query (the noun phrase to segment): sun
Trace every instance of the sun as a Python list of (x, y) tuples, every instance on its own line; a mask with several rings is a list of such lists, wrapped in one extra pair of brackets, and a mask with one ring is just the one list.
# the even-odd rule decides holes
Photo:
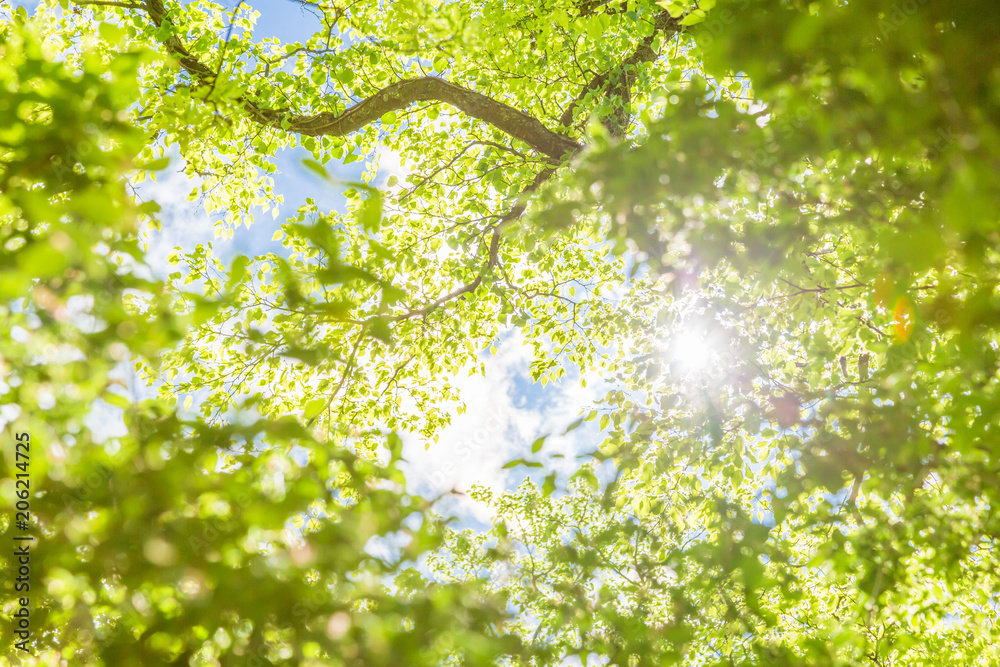
[(684, 329), (671, 335), (667, 342), (666, 350), (672, 364), (676, 364), (686, 375), (705, 375), (712, 371), (718, 364), (719, 353), (717, 343), (708, 332), (691, 329)]

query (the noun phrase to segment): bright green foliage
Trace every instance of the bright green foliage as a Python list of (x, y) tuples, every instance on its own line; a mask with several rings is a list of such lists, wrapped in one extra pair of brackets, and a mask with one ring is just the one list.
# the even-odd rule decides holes
[[(48, 498), (70, 493), (101, 460), (114, 474), (90, 514), (75, 508), (39, 516), (52, 536), (38, 571), (49, 592), (46, 644), (116, 664), (176, 659), (193, 664), (247, 664), (248, 654), (291, 664), (562, 664), (570, 656), (618, 665), (993, 665), (1000, 662), (996, 539), (1000, 532), (998, 265), (1000, 258), (1000, 4), (969, 0), (719, 1), (305, 2), (323, 28), (299, 45), (254, 39), (251, 7), (149, 1), (52, 6), (37, 19), (51, 53), (33, 56), (10, 27), (3, 74), (9, 81), (48, 81), (19, 115), (4, 114), (5, 295), (13, 324), (78, 348), (89, 364), (60, 364), (5, 338), (4, 363), (21, 378), (8, 402), (42, 405), (45, 383), (70, 388), (35, 437), (53, 443), (79, 432), (36, 475)], [(381, 429), (409, 429), (431, 444), (458, 406), (449, 376), (480, 359), (507, 327), (519, 328), (534, 348), (533, 377), (546, 383), (576, 368), (610, 383), (605, 397), (582, 417), (598, 423), (604, 440), (568, 481), (552, 474), (509, 493), (474, 492), (496, 517), (490, 531), (441, 531), (422, 503), (396, 491), (401, 480)], [(139, 264), (132, 210), (119, 181), (125, 157), (153, 162), (175, 147), (228, 234), (276, 201), (268, 180), (277, 148), (300, 144), (313, 154), (310, 168), (325, 176), (331, 162), (366, 159), (366, 183), (349, 186), (346, 213), (322, 211), (308, 201), (277, 232), (287, 252), (222, 264), (207, 246), (176, 258), (177, 270), (163, 286), (107, 265), (127, 253)], [(79, 419), (100, 396), (128, 406), (133, 431), (109, 445), (92, 444)], [(114, 361), (135, 357), (144, 376), (158, 381), (162, 400), (133, 405), (107, 388)], [(46, 158), (94, 126), (115, 140), (70, 175), (55, 173)], [(89, 334), (56, 313), (76, 293), (98, 295), (89, 308), (104, 326)], [(367, 557), (370, 536), (399, 530), (413, 536), (401, 555)], [(394, 152), (408, 175), (371, 187), (376, 163)], [(220, 513), (223, 528), (196, 546), (194, 520)], [(125, 108), (145, 135), (96, 120)], [(202, 415), (186, 423), (171, 408), (196, 394)], [(80, 621), (96, 616), (127, 630), (111, 636)], [(302, 614), (292, 612), (308, 590), (325, 592)], [(233, 415), (250, 406), (262, 417), (250, 427)], [(45, 125), (32, 103), (69, 120)], [(291, 538), (309, 511), (304, 547)], [(142, 62), (138, 86), (121, 72)], [(307, 466), (291, 456), (296, 445), (309, 453)]]
[[(996, 624), (997, 463), (992, 433), (997, 427), (997, 286), (998, 196), (994, 165), (999, 154), (995, 11), (976, 3), (945, 8), (921, 3), (810, 4), (733, 2), (718, 5), (691, 35), (714, 79), (695, 79), (649, 122), (641, 145), (601, 144), (564, 177), (571, 195), (553, 203), (555, 225), (571, 210), (581, 224), (607, 216), (647, 254), (654, 273), (633, 289), (623, 311), (639, 333), (605, 408), (615, 426), (601, 449), (627, 471), (611, 493), (632, 512), (620, 537), (603, 536), (602, 551), (625, 547), (631, 535), (633, 573), (616, 573), (610, 557), (589, 589), (599, 609), (608, 578), (637, 582), (617, 605), (630, 618), (662, 617), (644, 624), (608, 623), (576, 645), (605, 656), (609, 639), (626, 650), (638, 631), (657, 648), (632, 652), (636, 664), (664, 664), (684, 646), (692, 663), (988, 665), (1000, 660)], [(711, 373), (692, 373), (663, 351), (685, 331), (705, 331), (716, 347)], [(715, 83), (735, 74), (748, 77), (751, 109), (710, 92)], [(601, 523), (575, 517), (551, 519), (550, 525), (577, 528), (570, 544), (580, 550), (601, 534)], [(566, 617), (557, 616), (524, 634), (545, 646), (566, 635)], [(535, 587), (581, 580), (535, 564), (548, 574)], [(509, 585), (528, 610), (538, 601), (532, 590)], [(527, 549), (544, 549), (547, 539), (517, 537)], [(767, 530), (756, 515), (763, 508), (778, 524)]]
[[(149, 60), (149, 51), (123, 53), (108, 65), (84, 52), (74, 73), (47, 54), (34, 24), (20, 14), (0, 32), (0, 229), (2, 233), (2, 343), (5, 464), (3, 527), (14, 535), (14, 473), (29, 473), (33, 532), (30, 589), (15, 596), (29, 598), (33, 636), (24, 652), (14, 645), (12, 580), (5, 580), (2, 638), (7, 665), (299, 664), (434, 665), (457, 648), (473, 663), (489, 665), (497, 654), (520, 651), (517, 639), (485, 633), (504, 614), (502, 605), (475, 583), (421, 589), (404, 598), (390, 593), (386, 585), (399, 568), (441, 542), (442, 529), (425, 511), (427, 502), (400, 493), (402, 474), (393, 468), (402, 445), (396, 436), (380, 438), (389, 467), (320, 445), (293, 418), (251, 421), (220, 427), (180, 417), (160, 400), (135, 401), (126, 388), (130, 357), (151, 365), (194, 324), (231, 304), (227, 297), (191, 298), (189, 315), (173, 314), (170, 294), (162, 283), (142, 279), (144, 264), (137, 237), (136, 216), (155, 212), (151, 206), (134, 207), (123, 180), (145, 142), (144, 134), (123, 122), (136, 93), (136, 67)], [(90, 411), (102, 404), (124, 409), (127, 433), (118, 437)], [(30, 463), (15, 464), (13, 433), (31, 435)], [(1, 557), (5, 575), (17, 571), (11, 547)], [(390, 539), (399, 548), (377, 550), (378, 539)]]

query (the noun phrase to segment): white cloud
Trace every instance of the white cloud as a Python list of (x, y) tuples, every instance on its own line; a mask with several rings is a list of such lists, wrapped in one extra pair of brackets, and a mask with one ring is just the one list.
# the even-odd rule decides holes
[(397, 152), (380, 144), (376, 150), (375, 162), (376, 166), (374, 185), (381, 188), (385, 188), (387, 182), (390, 177), (395, 176), (400, 182), (404, 182), (409, 172), (402, 163), (401, 159), (401, 155)]
[(189, 201), (188, 196), (198, 185), (198, 181), (190, 178), (177, 167), (179, 160), (178, 155), (172, 155), (171, 168), (158, 174), (158, 181), (147, 180), (137, 188), (141, 199), (157, 201), (161, 208), (158, 217), (162, 225), (161, 231), (150, 230), (145, 234), (148, 245), (146, 260), (156, 276), (164, 276), (172, 270), (167, 258), (175, 246), (191, 252), (198, 244), (215, 241), (215, 234), (212, 220), (198, 201)]
[[(487, 358), (485, 375), (470, 373), (456, 381), (467, 412), (453, 418), (451, 425), (443, 431), (438, 441), (425, 450), (423, 441), (415, 437), (404, 438), (404, 469), (411, 489), (430, 497), (453, 490), (464, 494), (474, 485), (483, 485), (498, 491), (512, 488), (524, 479), (528, 469), (521, 467), (504, 470), (503, 465), (512, 459), (561, 453), (567, 456), (562, 467), (564, 471), (571, 467), (573, 456), (588, 444), (585, 430), (549, 437), (540, 455), (530, 455), (530, 446), (539, 437), (550, 434), (561, 434), (594, 400), (595, 390), (581, 387), (578, 381), (571, 379), (544, 387), (529, 384), (528, 367), (532, 353), (519, 334), (504, 336), (496, 357)], [(444, 502), (439, 509), (483, 521), (490, 519), (487, 509), (476, 504), (465, 494)], [(558, 466), (546, 465), (547, 472)]]

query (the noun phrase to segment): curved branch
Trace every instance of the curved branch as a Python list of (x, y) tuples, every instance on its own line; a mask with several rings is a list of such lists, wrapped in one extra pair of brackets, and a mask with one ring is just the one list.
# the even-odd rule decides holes
[(76, 4), (99, 6), (105, 6), (132, 9), (144, 9), (143, 5), (132, 3), (115, 1), (113, 0), (85, 0)]
[[(265, 109), (246, 96), (240, 97), (244, 108), (257, 122), (288, 131), (311, 136), (345, 136), (359, 130), (390, 112), (404, 110), (416, 102), (431, 101), (448, 104), (468, 115), (483, 121), (530, 146), (555, 161), (559, 161), (581, 149), (581, 145), (571, 139), (548, 128), (539, 120), (490, 97), (436, 77), (421, 77), (401, 80), (391, 84), (339, 114), (328, 112), (311, 115), (293, 115), (284, 110)], [(164, 46), (174, 55), (185, 70), (201, 83), (210, 85), (220, 76), (191, 54), (175, 34), (163, 41)], [(162, 0), (145, 0), (145, 9), (157, 28), (170, 21)]]
[(511, 136), (524, 142), (540, 153), (558, 160), (579, 150), (581, 146), (570, 138), (552, 131), (537, 119), (480, 93), (435, 77), (423, 77), (414, 79), (406, 79), (393, 83), (340, 114), (328, 113), (292, 118), (289, 130), (312, 136), (323, 135), (342, 136), (358, 130), (389, 112), (403, 110), (415, 102), (434, 101), (448, 104), (470, 116), (486, 122)]

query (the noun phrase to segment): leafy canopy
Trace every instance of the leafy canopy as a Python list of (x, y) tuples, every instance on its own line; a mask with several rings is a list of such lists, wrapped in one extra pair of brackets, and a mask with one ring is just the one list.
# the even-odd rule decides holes
[[(750, 1), (301, 2), (320, 28), (300, 44), (255, 37), (252, 6), (148, 1), (54, 4), (4, 23), (2, 166), (3, 265), (5, 404), (18, 404), (40, 448), (33, 471), (41, 542), (35, 562), (38, 661), (90, 664), (565, 664), (570, 658), (621, 665), (988, 665), (997, 663), (998, 407), (998, 158), (1000, 154), (1000, 6), (969, 0)], [(601, 400), (581, 412), (601, 433), (573, 476), (547, 475), (507, 493), (474, 490), (495, 516), (488, 531), (445, 529), (425, 502), (404, 493), (395, 430), (415, 433), (430, 446), (459, 404), (452, 378), (515, 328), (533, 345), (532, 377), (543, 384), (568, 375), (600, 380)], [(121, 179), (140, 182), (174, 150), (227, 236), (281, 202), (270, 181), (278, 151), (294, 145), (309, 151), (314, 172), (364, 159), (366, 179), (346, 190), (344, 211), (325, 211), (308, 201), (274, 233), (284, 251), (225, 264), (206, 245), (174, 258), (175, 272), (163, 281), (141, 278), (140, 224), (157, 225), (155, 207), (134, 205)], [(97, 443), (83, 417), (98, 399), (125, 409), (130, 434)], [(159, 388), (159, 398), (139, 402), (122, 395), (113, 368), (125, 359)], [(374, 187), (379, 160), (398, 155), (406, 175)]]

